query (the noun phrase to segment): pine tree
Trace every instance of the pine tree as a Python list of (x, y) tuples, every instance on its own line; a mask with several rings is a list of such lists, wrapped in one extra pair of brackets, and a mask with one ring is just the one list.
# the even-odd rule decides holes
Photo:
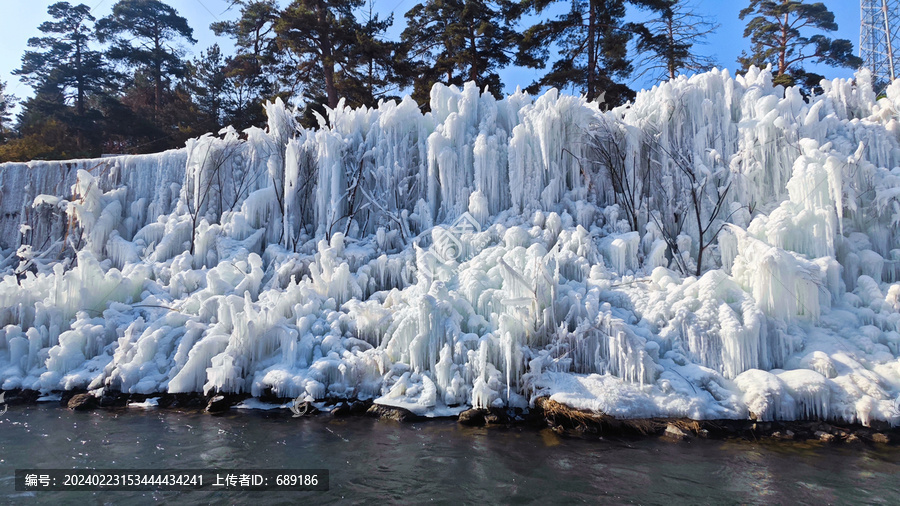
[(109, 71), (100, 52), (91, 49), (90, 44), (95, 38), (92, 24), (95, 19), (85, 4), (73, 6), (67, 2), (58, 2), (49, 6), (48, 13), (52, 19), (41, 24), (38, 29), (45, 35), (29, 39), (28, 44), (32, 49), (26, 51), (22, 58), (22, 66), (14, 72), (35, 90), (35, 96), (23, 102), (23, 110), (19, 118), (19, 131), (28, 141), (23, 145), (51, 147), (49, 151), (42, 148), (40, 155), (56, 157), (69, 156), (94, 156), (100, 154), (101, 132), (101, 113), (94, 107), (97, 97), (104, 93), (109, 77)]
[(399, 48), (397, 43), (384, 40), (383, 35), (393, 23), (393, 15), (381, 20), (373, 11), (373, 4), (370, 0), (366, 22), (360, 24), (355, 36), (355, 42), (349, 46), (347, 62), (344, 66), (341, 78), (337, 84), (341, 96), (348, 98), (349, 103), (373, 106), (381, 99), (398, 98), (391, 93), (398, 91), (405, 78), (401, 69), (402, 65), (397, 58)]
[(638, 39), (637, 49), (644, 57), (640, 67), (641, 75), (650, 74), (656, 80), (674, 79), (679, 73), (705, 71), (711, 69), (715, 59), (695, 52), (694, 46), (702, 43), (704, 38), (719, 27), (707, 17), (697, 14), (695, 7), (682, 0), (669, 0), (659, 16), (644, 24), (648, 33)]
[[(626, 48), (635, 34), (647, 34), (646, 29), (639, 23), (625, 22), (626, 0), (560, 0), (531, 0), (530, 5), (540, 15), (552, 5), (569, 5), (569, 11), (553, 19), (539, 22), (525, 31), (522, 47), (523, 51), (535, 60), (545, 62), (548, 58), (551, 45), (556, 45), (560, 55), (546, 74), (528, 88), (532, 93), (545, 86), (563, 88), (574, 86), (585, 94), (588, 100), (593, 100), (604, 94), (606, 102), (620, 104), (634, 96), (634, 92), (621, 81), (632, 75), (633, 67)], [(665, 8), (667, 0), (630, 0), (630, 4), (642, 8), (661, 10)]]
[(406, 13), (408, 24), (401, 37), (414, 67), (414, 97), (421, 103), (427, 102), (432, 85), (437, 82), (460, 85), (467, 81), (473, 81), (481, 88), (488, 87), (496, 97), (502, 92), (502, 83), (497, 71), (514, 61), (519, 65), (533, 66), (533, 60), (526, 57), (517, 59), (517, 49), (522, 36), (511, 27), (522, 12), (520, 4), (507, 0), (429, 0), (415, 6)]
[(73, 7), (67, 2), (57, 2), (48, 7), (48, 12), (54, 20), (42, 23), (38, 28), (46, 36), (29, 38), (28, 46), (42, 51), (27, 50), (22, 58), (22, 67), (13, 72), (39, 93), (58, 89), (67, 99), (70, 95), (77, 115), (84, 117), (88, 95), (102, 90), (106, 81), (107, 71), (101, 53), (90, 49), (90, 44), (95, 38), (92, 25), (95, 19), (87, 5), (81, 4)]
[(261, 105), (265, 101), (281, 95), (288, 99), (296, 94), (300, 84), (292, 72), (286, 71), (289, 66), (285, 55), (279, 50), (276, 39), (275, 24), (279, 18), (280, 12), (275, 0), (236, 0), (231, 4), (240, 6), (241, 14), (237, 20), (217, 22), (210, 26), (216, 35), (234, 38), (237, 54), (226, 59), (225, 73), (228, 81), (227, 91), (231, 96), (228, 101), (226, 122), (240, 129), (254, 125), (260, 126), (266, 122)]
[(190, 67), (190, 83), (197, 107), (201, 117), (198, 122), (202, 130), (216, 131), (223, 126), (226, 119), (226, 91), (229, 84), (225, 71), (226, 62), (217, 43), (213, 45), (192, 61)]
[[(354, 12), (363, 5), (363, 0), (294, 0), (281, 13), (275, 26), (279, 48), (289, 50), (294, 58), (294, 65), (291, 74), (307, 85), (304, 94), (313, 101), (335, 107), (341, 97), (347, 98), (347, 105), (374, 105), (374, 101), (382, 97), (398, 80), (393, 69), (395, 46), (382, 39), (383, 32), (390, 26), (392, 19), (382, 20), (370, 13), (369, 20), (363, 24), (355, 17)], [(316, 83), (324, 83), (320, 88)]]
[(821, 2), (808, 4), (800, 0), (751, 0), (749, 5), (740, 12), (740, 20), (750, 16), (744, 32), (744, 37), (750, 37), (752, 48), (749, 56), (745, 51), (738, 61), (745, 69), (753, 65), (761, 66), (772, 63), (776, 73), (774, 83), (788, 86), (798, 84), (812, 89), (823, 77), (803, 69), (804, 62), (816, 63), (853, 68), (862, 66), (862, 60), (853, 54), (853, 44), (847, 39), (831, 39), (820, 33), (809, 35), (803, 33), (813, 29), (829, 32), (837, 31), (838, 26), (835, 22), (834, 14)]
[(12, 133), (11, 120), (11, 110), (15, 103), (16, 97), (6, 92), (7, 83), (4, 81), (0, 81), (0, 143), (6, 142), (10, 137)]
[(97, 33), (102, 43), (108, 41), (112, 44), (107, 53), (109, 58), (120, 61), (132, 69), (145, 68), (152, 80), (154, 89), (153, 103), (155, 112), (159, 112), (163, 104), (164, 97), (170, 79), (181, 77), (185, 74), (185, 65), (183, 61), (184, 51), (176, 46), (178, 40), (196, 43), (192, 36), (193, 32), (186, 19), (180, 16), (175, 9), (157, 0), (119, 0), (113, 7), (111, 14), (97, 22)]
[[(285, 8), (275, 26), (279, 47), (290, 50), (297, 59), (295, 70), (297, 75), (310, 86), (306, 91), (314, 100), (323, 99), (329, 107), (336, 107), (339, 99), (338, 82), (341, 77), (336, 75), (347, 62), (360, 27), (352, 12), (362, 4), (362, 0), (294, 0)], [(312, 87), (313, 83), (324, 83), (323, 89)]]

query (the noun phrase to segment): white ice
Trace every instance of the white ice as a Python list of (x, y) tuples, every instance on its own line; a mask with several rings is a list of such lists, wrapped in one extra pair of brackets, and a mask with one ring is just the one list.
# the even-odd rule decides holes
[[(328, 110), (317, 128), (303, 129), (280, 100), (266, 105), (269, 126), (238, 133), (231, 128), (188, 141), (184, 148), (154, 155), (0, 165), (0, 387), (51, 391), (108, 388), (132, 393), (241, 392), (314, 400), (362, 398), (432, 416), (454, 414), (469, 406), (527, 407), (539, 396), (619, 417), (687, 416), (692, 418), (821, 419), (900, 422), (900, 176), (900, 82), (877, 102), (867, 73), (823, 83), (824, 94), (804, 98), (797, 90), (773, 86), (771, 71), (753, 68), (741, 77), (717, 70), (660, 84), (615, 110), (552, 90), (536, 98), (520, 92), (498, 100), (474, 87), (434, 87), (426, 114), (410, 98), (369, 108)], [(251, 399), (241, 407), (265, 407)]]

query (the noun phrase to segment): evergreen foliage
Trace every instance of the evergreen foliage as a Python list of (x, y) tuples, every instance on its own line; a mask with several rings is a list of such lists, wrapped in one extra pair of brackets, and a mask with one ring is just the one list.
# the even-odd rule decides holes
[(813, 29), (824, 32), (832, 32), (838, 29), (834, 14), (822, 3), (806, 3), (801, 0), (751, 0), (749, 5), (740, 12), (740, 20), (749, 17), (743, 37), (749, 37), (752, 44), (751, 52), (742, 54), (738, 61), (746, 70), (750, 65), (763, 66), (772, 63), (776, 76), (774, 82), (786, 86), (801, 85), (808, 89), (814, 88), (824, 76), (807, 71), (803, 65), (807, 63), (823, 63), (827, 65), (854, 68), (862, 65), (862, 60), (853, 54), (853, 44), (847, 39), (831, 39), (821, 33), (808, 34)]
[[(547, 86), (562, 88), (572, 87), (585, 94), (589, 101), (603, 97), (609, 104), (618, 105), (633, 97), (635, 92), (622, 82), (629, 77), (634, 69), (627, 48), (633, 36), (650, 37), (645, 25), (634, 22), (625, 22), (626, 0), (574, 0), (570, 2), (559, 0), (529, 0), (529, 5), (537, 14), (543, 14), (552, 6), (568, 4), (569, 10), (553, 19), (544, 20), (528, 28), (524, 34), (523, 49), (532, 59), (543, 62), (547, 61), (552, 44), (558, 48), (560, 57), (553, 62), (549, 71), (529, 87), (529, 91), (535, 91)], [(626, 2), (638, 7), (656, 11), (665, 9), (668, 2), (664, 0), (633, 0)]]
[(186, 19), (180, 16), (174, 8), (158, 0), (120, 0), (113, 7), (113, 13), (97, 22), (97, 32), (101, 42), (111, 42), (111, 47), (107, 52), (108, 58), (124, 63), (129, 69), (146, 71), (152, 80), (154, 94), (153, 101), (155, 111), (160, 112), (170, 79), (184, 76), (186, 68), (183, 60), (184, 50), (177, 46), (177, 42), (181, 40), (191, 43), (197, 43), (192, 37), (193, 31)]
[[(0, 162), (41, 158), (94, 157), (104, 153), (145, 153), (183, 146), (185, 140), (232, 125), (239, 132), (267, 124), (263, 104), (276, 98), (305, 108), (301, 124), (316, 125), (324, 106), (369, 106), (410, 93), (423, 109), (428, 107), (433, 84), (462, 85), (469, 80), (498, 97), (504, 92), (501, 70), (512, 65), (537, 69), (537, 78), (526, 90), (534, 94), (548, 87), (572, 90), (615, 107), (635, 96), (627, 81), (646, 74), (660, 80), (710, 68), (714, 61), (696, 48), (718, 26), (685, 0), (421, 0), (404, 14), (406, 26), (396, 41), (387, 38), (396, 18), (378, 16), (373, 0), (230, 0), (237, 16), (210, 24), (214, 34), (233, 39), (235, 54), (226, 54), (217, 43), (189, 59), (186, 45), (195, 43), (191, 26), (170, 3), (162, 0), (117, 0), (108, 16), (96, 20), (89, 5), (58, 1), (49, 6), (47, 20), (38, 27), (42, 35), (30, 39), (16, 74), (32, 89), (12, 119), (15, 98), (6, 92), (6, 83), (0, 82)], [(746, 35), (754, 46), (739, 59), (743, 66), (773, 64), (777, 83), (812, 88), (822, 77), (809, 71), (809, 63), (853, 67), (860, 64), (849, 41), (822, 35), (837, 28), (833, 14), (822, 4), (796, 0), (752, 0), (739, 16), (747, 21)], [(530, 27), (526, 15), (541, 16)]]
[(650, 74), (658, 81), (673, 79), (681, 73), (706, 71), (712, 68), (714, 61), (713, 57), (697, 53), (695, 46), (702, 44), (706, 36), (715, 31), (719, 26), (709, 18), (698, 14), (696, 8), (683, 0), (669, 0), (659, 16), (644, 24), (650, 36), (640, 37), (637, 47), (644, 60), (640, 66), (641, 74)]
[(521, 5), (509, 0), (428, 0), (415, 6), (406, 13), (407, 27), (402, 34), (401, 39), (412, 65), (414, 96), (420, 103), (427, 102), (428, 93), (435, 82), (460, 85), (467, 81), (473, 81), (482, 89), (487, 86), (495, 97), (499, 97), (504, 89), (497, 71), (515, 61), (518, 65), (535, 66), (535, 61), (526, 57), (516, 59), (522, 35), (511, 27), (522, 12)]

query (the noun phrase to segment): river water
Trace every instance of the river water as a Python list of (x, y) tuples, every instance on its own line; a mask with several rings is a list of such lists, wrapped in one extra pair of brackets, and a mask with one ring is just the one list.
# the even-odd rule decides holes
[[(900, 449), (891, 446), (693, 440), (677, 443), (654, 439), (585, 439), (561, 437), (549, 430), (468, 428), (447, 420), (408, 424), (365, 418), (292, 418), (283, 414), (243, 411), (219, 416), (170, 410), (130, 410), (78, 413), (54, 406), (16, 406), (0, 417), (0, 500), (4, 503), (105, 504), (222, 504), (373, 503), (508, 503), (769, 504), (900, 503)], [(331, 472), (329, 492), (15, 492), (13, 475), (16, 468), (201, 469), (325, 468)]]

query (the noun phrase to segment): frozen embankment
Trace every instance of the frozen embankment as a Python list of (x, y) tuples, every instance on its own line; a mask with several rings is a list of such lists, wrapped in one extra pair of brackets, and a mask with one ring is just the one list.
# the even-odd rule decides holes
[(420, 413), (448, 413), (469, 406), (525, 406), (538, 396), (619, 417), (755, 418), (762, 420), (819, 418), (867, 424), (874, 419), (900, 423), (900, 262), (900, 83), (877, 103), (866, 75), (824, 83), (824, 94), (804, 100), (797, 91), (771, 86), (771, 73), (754, 69), (741, 78), (716, 71), (666, 83), (640, 94), (633, 104), (604, 112), (598, 105), (551, 91), (537, 98), (519, 92), (499, 101), (469, 85), (462, 90), (436, 86), (425, 115), (410, 99), (369, 109), (336, 108), (314, 129), (300, 129), (282, 104), (268, 104), (269, 128), (204, 136), (168, 153), (92, 160), (0, 165), (0, 270), (0, 386), (5, 389), (111, 389), (129, 393), (234, 391), (306, 398), (371, 398)]

